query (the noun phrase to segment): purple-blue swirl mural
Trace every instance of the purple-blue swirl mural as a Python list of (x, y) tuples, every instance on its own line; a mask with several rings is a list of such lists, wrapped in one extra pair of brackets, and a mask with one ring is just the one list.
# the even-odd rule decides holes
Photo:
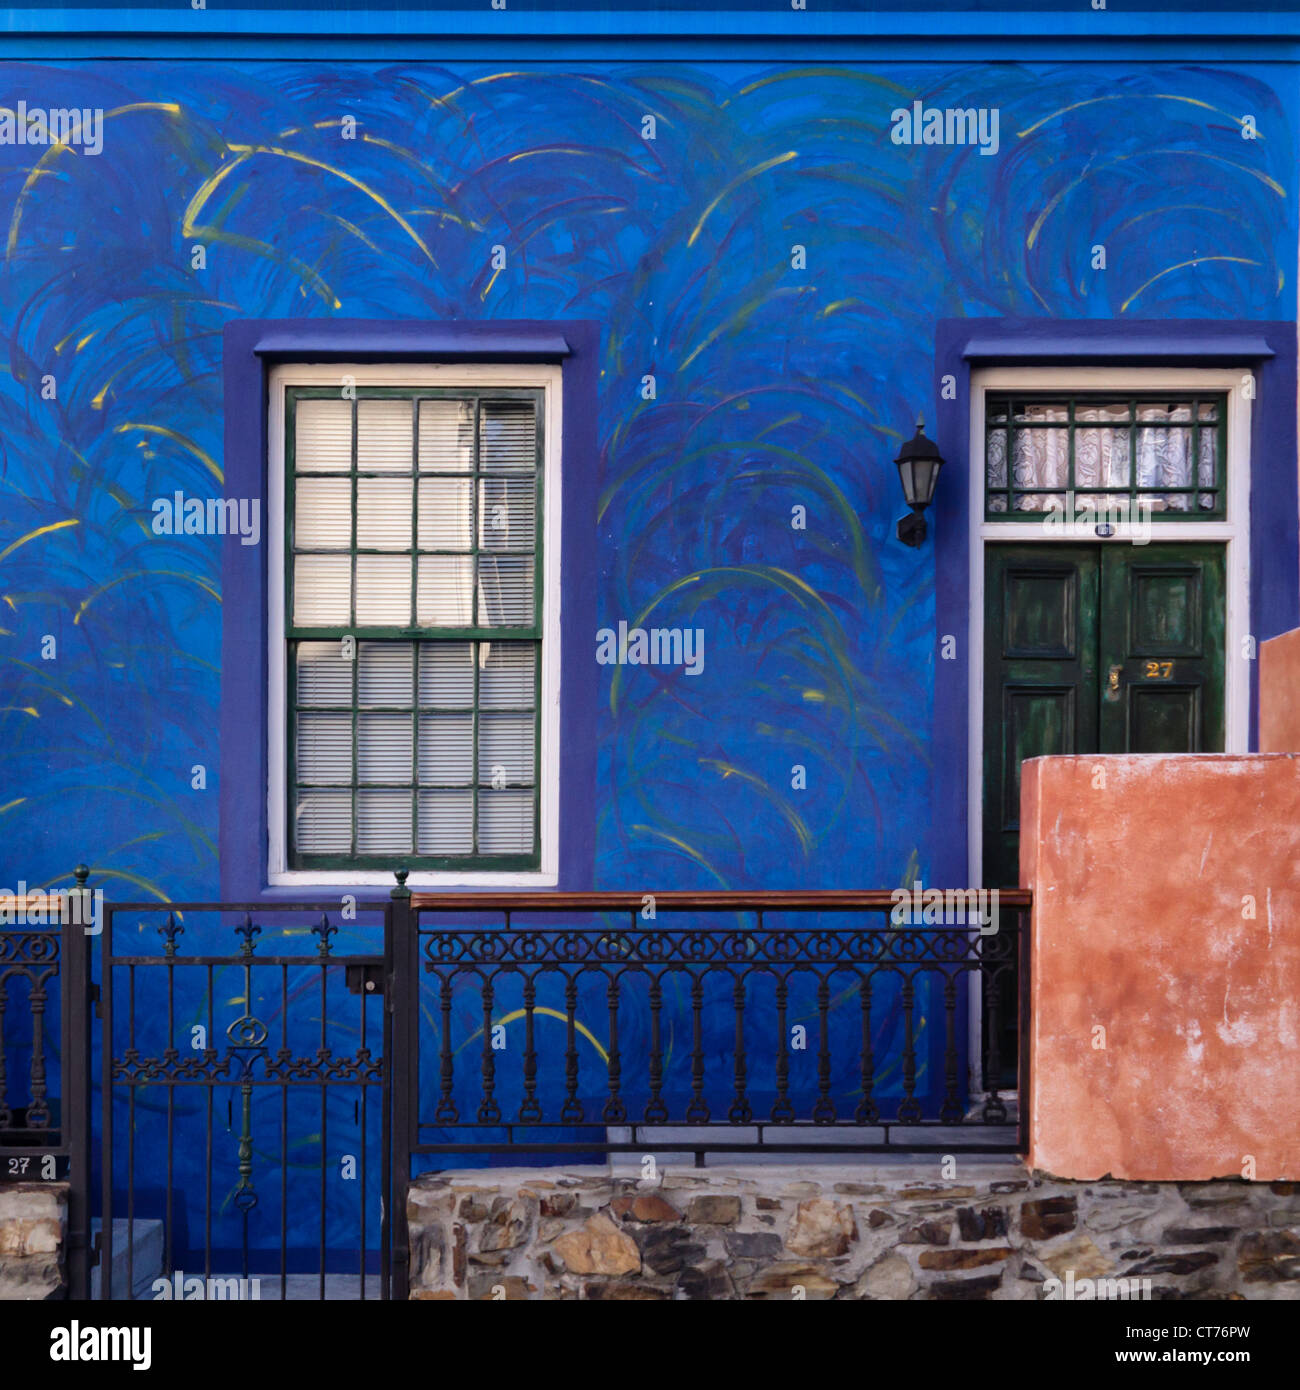
[[(597, 531), (599, 622), (703, 628), (705, 668), (601, 667), (593, 882), (598, 889), (892, 887), (923, 877), (941, 839), (965, 839), (963, 809), (931, 804), (929, 757), (936, 656), (933, 545), (910, 551), (893, 540), (901, 502), (892, 459), (918, 412), (935, 409), (934, 325), (949, 317), (1285, 319), (1296, 313), (1295, 103), (1261, 69), (1125, 64), (835, 67), (689, 64), (138, 62), (0, 66), (0, 101), (104, 109), (102, 152), (0, 144), (4, 372), (0, 377), (0, 748), (4, 883), (64, 886), (83, 859), (111, 898), (184, 899), (218, 894), (218, 730), (223, 678), (220, 541), (152, 533), (152, 499), (222, 493), (222, 328), (236, 318), (591, 319), (602, 324)], [(915, 103), (998, 112), (998, 148), (894, 143), (890, 115)], [(466, 1002), (457, 1047), (476, 1048), (476, 995)], [(583, 1012), (594, 1061), (603, 1029), (596, 1006)], [(732, 1020), (718, 1011), (719, 1047)]]

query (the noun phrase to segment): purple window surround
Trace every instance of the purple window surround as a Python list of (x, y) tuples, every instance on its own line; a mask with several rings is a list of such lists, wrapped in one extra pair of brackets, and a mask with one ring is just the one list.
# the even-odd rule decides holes
[[(268, 378), (271, 367), (284, 362), (557, 362), (561, 365), (564, 408), (559, 466), (563, 468), (559, 835), (559, 889), (590, 889), (594, 867), (597, 673), (592, 648), (596, 626), (596, 422), (599, 325), (590, 321), (437, 323), (354, 320), (242, 320), (226, 325), (223, 346), (226, 496), (268, 498)], [(302, 899), (305, 889), (267, 885), (268, 827), (267, 669), (268, 545), (248, 547), (228, 535), (222, 551), (223, 602), (220, 815), (220, 895), (227, 901)], [(387, 890), (370, 886), (356, 889), (360, 898), (386, 896)]]
[[(1082, 366), (1245, 366), (1255, 371), (1256, 391), (1251, 420), (1250, 626), (1257, 643), (1300, 624), (1300, 586), (1297, 527), (1296, 324), (1282, 321), (957, 319), (940, 321), (936, 334), (934, 391), (937, 425), (934, 437), (947, 463), (930, 510), (936, 589), (936, 633), (957, 637), (959, 660), (935, 662), (932, 805), (964, 808), (947, 830), (936, 837), (933, 882), (967, 882), (968, 713), (970, 697), (967, 658), (970, 624), (969, 563), (972, 528), (968, 487), (971, 368), (1001, 365)], [(1258, 678), (1252, 667), (1249, 738), (1252, 750), (1258, 742)], [(955, 378), (956, 399), (943, 400), (943, 379)]]

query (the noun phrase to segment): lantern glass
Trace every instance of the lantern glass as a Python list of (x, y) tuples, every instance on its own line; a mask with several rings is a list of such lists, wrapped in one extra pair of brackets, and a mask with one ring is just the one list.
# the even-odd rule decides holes
[(911, 507), (927, 507), (932, 500), (938, 473), (942, 460), (938, 458), (922, 456), (913, 456), (899, 460), (898, 465), (901, 483), (907, 505)]

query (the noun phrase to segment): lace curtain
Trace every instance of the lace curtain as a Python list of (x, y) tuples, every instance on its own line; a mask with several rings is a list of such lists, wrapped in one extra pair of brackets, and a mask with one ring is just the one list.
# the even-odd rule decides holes
[[(1149, 502), (1152, 512), (1192, 510), (1195, 486), (1216, 486), (1218, 433), (1209, 406), (1202, 406), (1198, 459), (1192, 405), (1138, 405), (1134, 427), (1129, 405), (1075, 406), (1075, 503), (1101, 507), (1112, 498), (1123, 502), (1135, 467), (1139, 501)], [(1012, 481), (1015, 510), (1045, 511), (1052, 496), (1035, 490), (1049, 488), (1066, 489), (1069, 485), (1069, 450), (1068, 407), (1063, 404), (1035, 404), (1016, 407)], [(988, 489), (1006, 489), (1008, 472), (1006, 412), (990, 415), (986, 454)], [(1148, 487), (1188, 488), (1183, 494), (1142, 493)], [(1214, 508), (1214, 495), (1201, 493), (1195, 504), (1205, 511)], [(989, 510), (1006, 511), (1006, 497), (991, 497)], [(1095, 487), (1124, 489), (1119, 495), (1093, 494), (1087, 490)], [(1057, 424), (1057, 428), (1034, 428), (1035, 424)]]

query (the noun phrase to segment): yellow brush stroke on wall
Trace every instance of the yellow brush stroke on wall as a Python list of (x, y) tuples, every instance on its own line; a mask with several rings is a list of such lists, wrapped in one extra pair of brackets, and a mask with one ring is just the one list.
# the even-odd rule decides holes
[(170, 440), (194, 456), (207, 468), (217, 481), (224, 482), (223, 471), (208, 454), (189, 438), (168, 427), (153, 424), (136, 422), (124, 422), (115, 428), (114, 433), (121, 434), (132, 431), (161, 436)]
[(55, 173), (49, 165), (59, 152), (71, 153), (71, 145), (56, 144), (49, 147), (34, 164), (23, 184), (14, 201), (14, 209), (11, 219), (6, 248), (6, 259), (10, 259), (17, 247), (19, 227), (25, 200), (40, 178)]
[(877, 75), (859, 72), (852, 69), (839, 68), (802, 67), (790, 69), (757, 79), (739, 90), (738, 96), (746, 96), (772, 83), (813, 77), (821, 81), (830, 76), (864, 82), (905, 95), (909, 93), (910, 89)]
[[(166, 891), (150, 881), (128, 872), (92, 867), (91, 874), (100, 879), (107, 878), (118, 879), (141, 888), (165, 903), (169, 901), (169, 896)], [(179, 911), (175, 914), (179, 918), (183, 918), (183, 914)], [(139, 929), (143, 930), (143, 924), (139, 924)], [(52, 883), (59, 880), (51, 880)]]
[(24, 713), (34, 718), (40, 718), (38, 711), (33, 707), (8, 706), (6, 707), (0, 707), (0, 713), (9, 712), (19, 712)]
[[(1244, 118), (1236, 116), (1223, 109), (1201, 100), (1182, 95), (1165, 93), (1127, 93), (1089, 98), (1066, 106), (1045, 116), (1024, 130), (1017, 132), (1017, 138), (1025, 138), (1046, 124), (1060, 116), (1089, 105), (1110, 101), (1127, 101), (1137, 98), (1181, 102), (1216, 113), (1244, 128), (1245, 124)], [(1263, 135), (1256, 137), (1262, 140)]]
[[(575, 1019), (574, 1024), (576, 1031), (589, 1041), (607, 1065), (609, 1060), (608, 1054), (592, 1033), (582, 1022)], [(493, 1026), (503, 1026), (526, 1018), (526, 1010), (520, 1009), (495, 1020)], [(548, 1007), (536, 1006), (533, 1011), (535, 1015), (544, 1015), (567, 1023), (568, 1015)], [(458, 1052), (482, 1036), (481, 1028), (468, 1038), (466, 1042)]]
[[(736, 574), (774, 584), (798, 598), (803, 594), (829, 616), (832, 612), (830, 606), (808, 583), (790, 572), (776, 566), (720, 566), (708, 567), (674, 581), (659, 592), (634, 619), (629, 628), (643, 626), (655, 608), (671, 595), (682, 589), (700, 584), (705, 578), (726, 574)], [(626, 666), (619, 664), (614, 666), (610, 688), (610, 710), (617, 717), (623, 677)]]
[(638, 823), (629, 827), (634, 833), (648, 835), (662, 840), (672, 845), (707, 871), (716, 880), (720, 887), (727, 887), (726, 879), (704, 857), (701, 853), (679, 838), (648, 825)]
[[(49, 146), (41, 157), (36, 162), (15, 200), (6, 249), (6, 260), (10, 257), (16, 248), (23, 203), (28, 192), (38, 178), (54, 171), (46, 166), (46, 161), (53, 158), (59, 151), (71, 153), (75, 152), (73, 146), (66, 144), (55, 144)], [(181, 114), (180, 105), (173, 103), (141, 102), (128, 104), (104, 112), (102, 120), (106, 121), (120, 115), (140, 111), (159, 111), (174, 115)], [(0, 111), (7, 111), (12, 115), (17, 114), (10, 108), (0, 106)]]
[(176, 578), (196, 585), (213, 597), (218, 603), (221, 601), (219, 592), (207, 581), (197, 576), (183, 572), (170, 570), (137, 570), (117, 577), (95, 590), (82, 602), (74, 618), (74, 625), (79, 624), (81, 618), (89, 605), (110, 589), (127, 580), (144, 576), (155, 576)]
[(24, 803), (27, 799), (26, 797), (21, 797), (13, 800), (0, 807), (0, 815), (19, 805)]
[(38, 528), (26, 534), (13, 542), (0, 553), (0, 562), (9, 555), (21, 546), (42, 535), (79, 524), (78, 519), (70, 518)]
[(1225, 157), (1197, 150), (1157, 149), (1124, 155), (1088, 170), (1085, 174), (1075, 179), (1051, 199), (1035, 221), (1027, 238), (1026, 245), (1031, 250), (1046, 219), (1069, 193), (1093, 176), (1114, 165), (1134, 158), (1165, 155), (1192, 158), (1204, 158), (1227, 164), (1231, 167), (1257, 178), (1281, 197), (1286, 198), (1286, 192), (1275, 180), (1260, 171)]
[(872, 307), (859, 298), (852, 297), (841, 300), (834, 301), (818, 311), (816, 317), (826, 318), (835, 313), (842, 312), (851, 307), (858, 306), (868, 308)]
[(794, 830), (806, 855), (813, 845), (813, 838), (806, 824), (762, 779), (735, 766), (712, 758), (702, 758), (698, 760), (702, 766), (712, 767), (720, 773), (724, 780), (735, 777), (755, 787), (763, 797), (773, 804)]
[(1259, 266), (1260, 262), (1247, 258), (1223, 255), (1214, 255), (1195, 258), (1168, 267), (1150, 278), (1121, 304), (1120, 313), (1125, 312), (1131, 303), (1137, 298), (1153, 283), (1164, 276), (1177, 270), (1212, 261), (1224, 261)]
[(453, 89), (441, 97), (427, 95), (426, 99), (433, 105), (438, 105), (450, 103), (458, 96), (472, 87), (498, 81), (528, 76), (523, 71), (517, 72), (503, 72), (474, 79)]
[(709, 217), (725, 198), (741, 185), (769, 170), (797, 158), (797, 151), (789, 151), (760, 163), (731, 181), (708, 205), (688, 239), (687, 246), (693, 246)]
[(355, 188), (369, 198), (397, 223), (423, 253), (430, 263), (436, 267), (437, 262), (417, 232), (383, 196), (349, 173), (325, 162), (297, 152), (274, 146), (231, 144), (228, 148), (236, 155), (235, 159), (224, 165), (204, 182), (191, 200), (184, 215), (182, 233), (186, 236), (196, 235), (201, 229), (195, 228), (194, 219), (220, 182), (249, 158), (255, 155), (268, 155), (289, 160), (314, 168), (339, 179)]
[(685, 370), (694, 360), (720, 337), (729, 332), (743, 327), (756, 312), (776, 298), (791, 295), (801, 295), (807, 292), (804, 287), (784, 287), (769, 293), (763, 293), (742, 307), (734, 314), (713, 328), (697, 346), (682, 361), (679, 370)]
[[(335, 310), (341, 307), (341, 302), (319, 273), (295, 256), (285, 253), (275, 246), (255, 238), (228, 232), (214, 226), (204, 226), (194, 229), (193, 234), (213, 243), (244, 250), (263, 257), (277, 264), (288, 266), (309, 283), (318, 295)], [(93, 403), (97, 409), (103, 395), (102, 391)], [(302, 285), (298, 291), (305, 297), (306, 292)]]

